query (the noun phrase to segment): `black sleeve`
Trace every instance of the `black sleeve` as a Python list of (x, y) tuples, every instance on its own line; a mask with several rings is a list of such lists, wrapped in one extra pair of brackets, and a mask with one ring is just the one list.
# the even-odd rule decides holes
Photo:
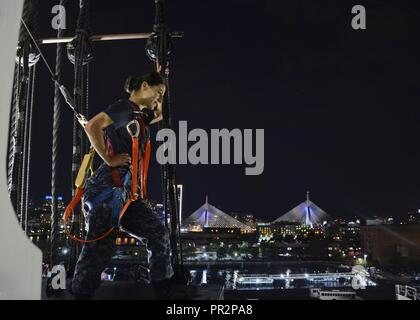
[(131, 108), (130, 104), (126, 101), (122, 100), (119, 100), (113, 104), (108, 107), (104, 112), (113, 120), (113, 125), (114, 125), (116, 129), (122, 127), (123, 127), (130, 121), (132, 117), (131, 112)]

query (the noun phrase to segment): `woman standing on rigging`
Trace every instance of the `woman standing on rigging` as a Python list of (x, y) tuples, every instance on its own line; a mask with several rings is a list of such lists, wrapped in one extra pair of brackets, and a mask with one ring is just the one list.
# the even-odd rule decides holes
[[(92, 145), (104, 161), (91, 177), (86, 182), (83, 200), (86, 215), (87, 233), (86, 240), (99, 238), (114, 223), (112, 210), (115, 206), (112, 198), (105, 199), (101, 195), (107, 189), (129, 185), (126, 178), (130, 171), (130, 167), (132, 156), (132, 140), (127, 125), (136, 119), (141, 125), (139, 140), (139, 157), (143, 157), (150, 135), (148, 126), (162, 120), (162, 103), (166, 88), (162, 77), (156, 71), (139, 77), (129, 77), (126, 82), (125, 89), (130, 95), (129, 100), (119, 100), (94, 117), (87, 123), (85, 130)], [(116, 225), (121, 225), (122, 229), (137, 239), (147, 238), (147, 246), (151, 281), (155, 286), (159, 298), (163, 296), (162, 290), (166, 290), (174, 273), (170, 262), (170, 242), (168, 232), (164, 224), (152, 210), (140, 198), (129, 206), (125, 214)], [(100, 284), (101, 274), (110, 261), (116, 249), (115, 241), (117, 232), (115, 228), (109, 235), (97, 241), (85, 243), (77, 262), (71, 288), (72, 293), (81, 298), (90, 298)], [(139, 194), (145, 193), (145, 179), (139, 179), (141, 189)]]

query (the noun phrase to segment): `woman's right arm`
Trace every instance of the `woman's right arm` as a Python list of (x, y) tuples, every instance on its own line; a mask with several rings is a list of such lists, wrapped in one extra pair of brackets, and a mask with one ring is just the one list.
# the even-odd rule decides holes
[(131, 161), (130, 155), (126, 154), (120, 154), (112, 156), (107, 152), (107, 148), (105, 144), (104, 129), (111, 125), (113, 122), (111, 118), (104, 112), (101, 112), (90, 120), (85, 127), (85, 131), (91, 143), (95, 150), (108, 166), (115, 167), (125, 165), (129, 165)]

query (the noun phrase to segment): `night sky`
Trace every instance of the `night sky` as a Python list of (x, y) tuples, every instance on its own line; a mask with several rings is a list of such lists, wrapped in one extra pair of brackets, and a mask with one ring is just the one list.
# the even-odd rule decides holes
[[(255, 0), (209, 1), (176, 0), (168, 1), (167, 20), (172, 30), (185, 32), (185, 37), (174, 41), (172, 59), (171, 95), (175, 129), (179, 120), (187, 120), (189, 128), (265, 129), (265, 170), (261, 176), (244, 176), (244, 165), (195, 166), (183, 165), (177, 167), (178, 182), (184, 184), (184, 218), (202, 205), (208, 193), (210, 203), (228, 213), (234, 212), (254, 214), (258, 218), (270, 221), (280, 216), (304, 200), (306, 191), (311, 190), (311, 199), (333, 217), (386, 215), (403, 216), (409, 211), (420, 207), (420, 149), (418, 145), (420, 115), (418, 81), (420, 73), (420, 41), (418, 35), (420, 24), (420, 5), (418, 1)], [(122, 88), (126, 76), (152, 70), (153, 65), (144, 52), (144, 41), (94, 43), (95, 57), (90, 66), (89, 117), (101, 111), (118, 99), (127, 97)], [(39, 62), (36, 89), (32, 166), (32, 196), (37, 201), (50, 190), (53, 88), (44, 65)], [(151, 32), (154, 19), (154, 1), (122, 0), (118, 1), (92, 1), (91, 26), (93, 34)], [(59, 189), (67, 201), (70, 197), (72, 113), (64, 106), (61, 133)], [(367, 12), (367, 30), (354, 31), (351, 27), (351, 7), (358, 4), (365, 4)], [(42, 37), (54, 37), (57, 32), (50, 27), (52, 6), (59, 1), (41, 1)], [(153, 156), (149, 184), (152, 198), (161, 200), (159, 168)], [(69, 1), (67, 23), (70, 36), (74, 33), (77, 1)], [(65, 84), (72, 88), (73, 67), (66, 59)], [(49, 45), (43, 48), (50, 63), (54, 66), (55, 46)]]

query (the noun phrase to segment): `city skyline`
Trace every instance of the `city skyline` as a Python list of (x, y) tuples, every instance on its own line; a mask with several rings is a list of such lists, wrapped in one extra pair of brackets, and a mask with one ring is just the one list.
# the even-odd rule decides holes
[[(183, 207), (184, 203), (183, 201), (180, 219), (182, 222), (196, 213), (208, 203), (208, 205), (216, 210), (223, 210), (223, 212), (236, 219), (240, 217), (253, 216), (258, 222), (265, 223), (299, 222), (301, 219), (303, 224), (306, 224), (304, 220), (308, 218), (296, 218), (297, 210), (301, 210), (306, 213), (306, 209), (302, 207), (306, 203), (310, 208), (311, 214), (319, 215), (320, 212), (326, 220), (339, 220), (350, 221), (363, 219), (368, 220), (387, 218), (395, 219), (396, 222), (409, 221), (411, 215), (416, 214), (414, 215), (420, 214), (420, 209), (408, 211), (405, 215), (381, 215), (379, 214), (367, 217), (362, 215), (346, 216), (334, 215), (332, 216), (327, 213), (315, 203), (308, 199), (309, 192), (306, 192), (306, 200), (297, 205), (285, 212), (281, 213), (275, 218), (271, 219), (267, 216), (260, 217), (255, 215), (251, 212), (245, 212), (231, 211), (227, 212), (219, 207), (209, 200), (207, 195), (201, 206), (192, 212), (186, 212)], [(50, 194), (46, 194), (36, 201), (32, 197), (29, 202), (29, 207), (36, 208), (39, 206), (44, 206), (49, 203), (50, 203), (52, 198)], [(68, 204), (64, 198), (60, 195), (58, 195), (58, 202), (65, 208)], [(315, 220), (318, 222), (324, 222), (319, 216)], [(157, 201), (151, 200), (159, 206), (162, 205)], [(288, 219), (284, 217), (292, 217), (292, 219)]]

